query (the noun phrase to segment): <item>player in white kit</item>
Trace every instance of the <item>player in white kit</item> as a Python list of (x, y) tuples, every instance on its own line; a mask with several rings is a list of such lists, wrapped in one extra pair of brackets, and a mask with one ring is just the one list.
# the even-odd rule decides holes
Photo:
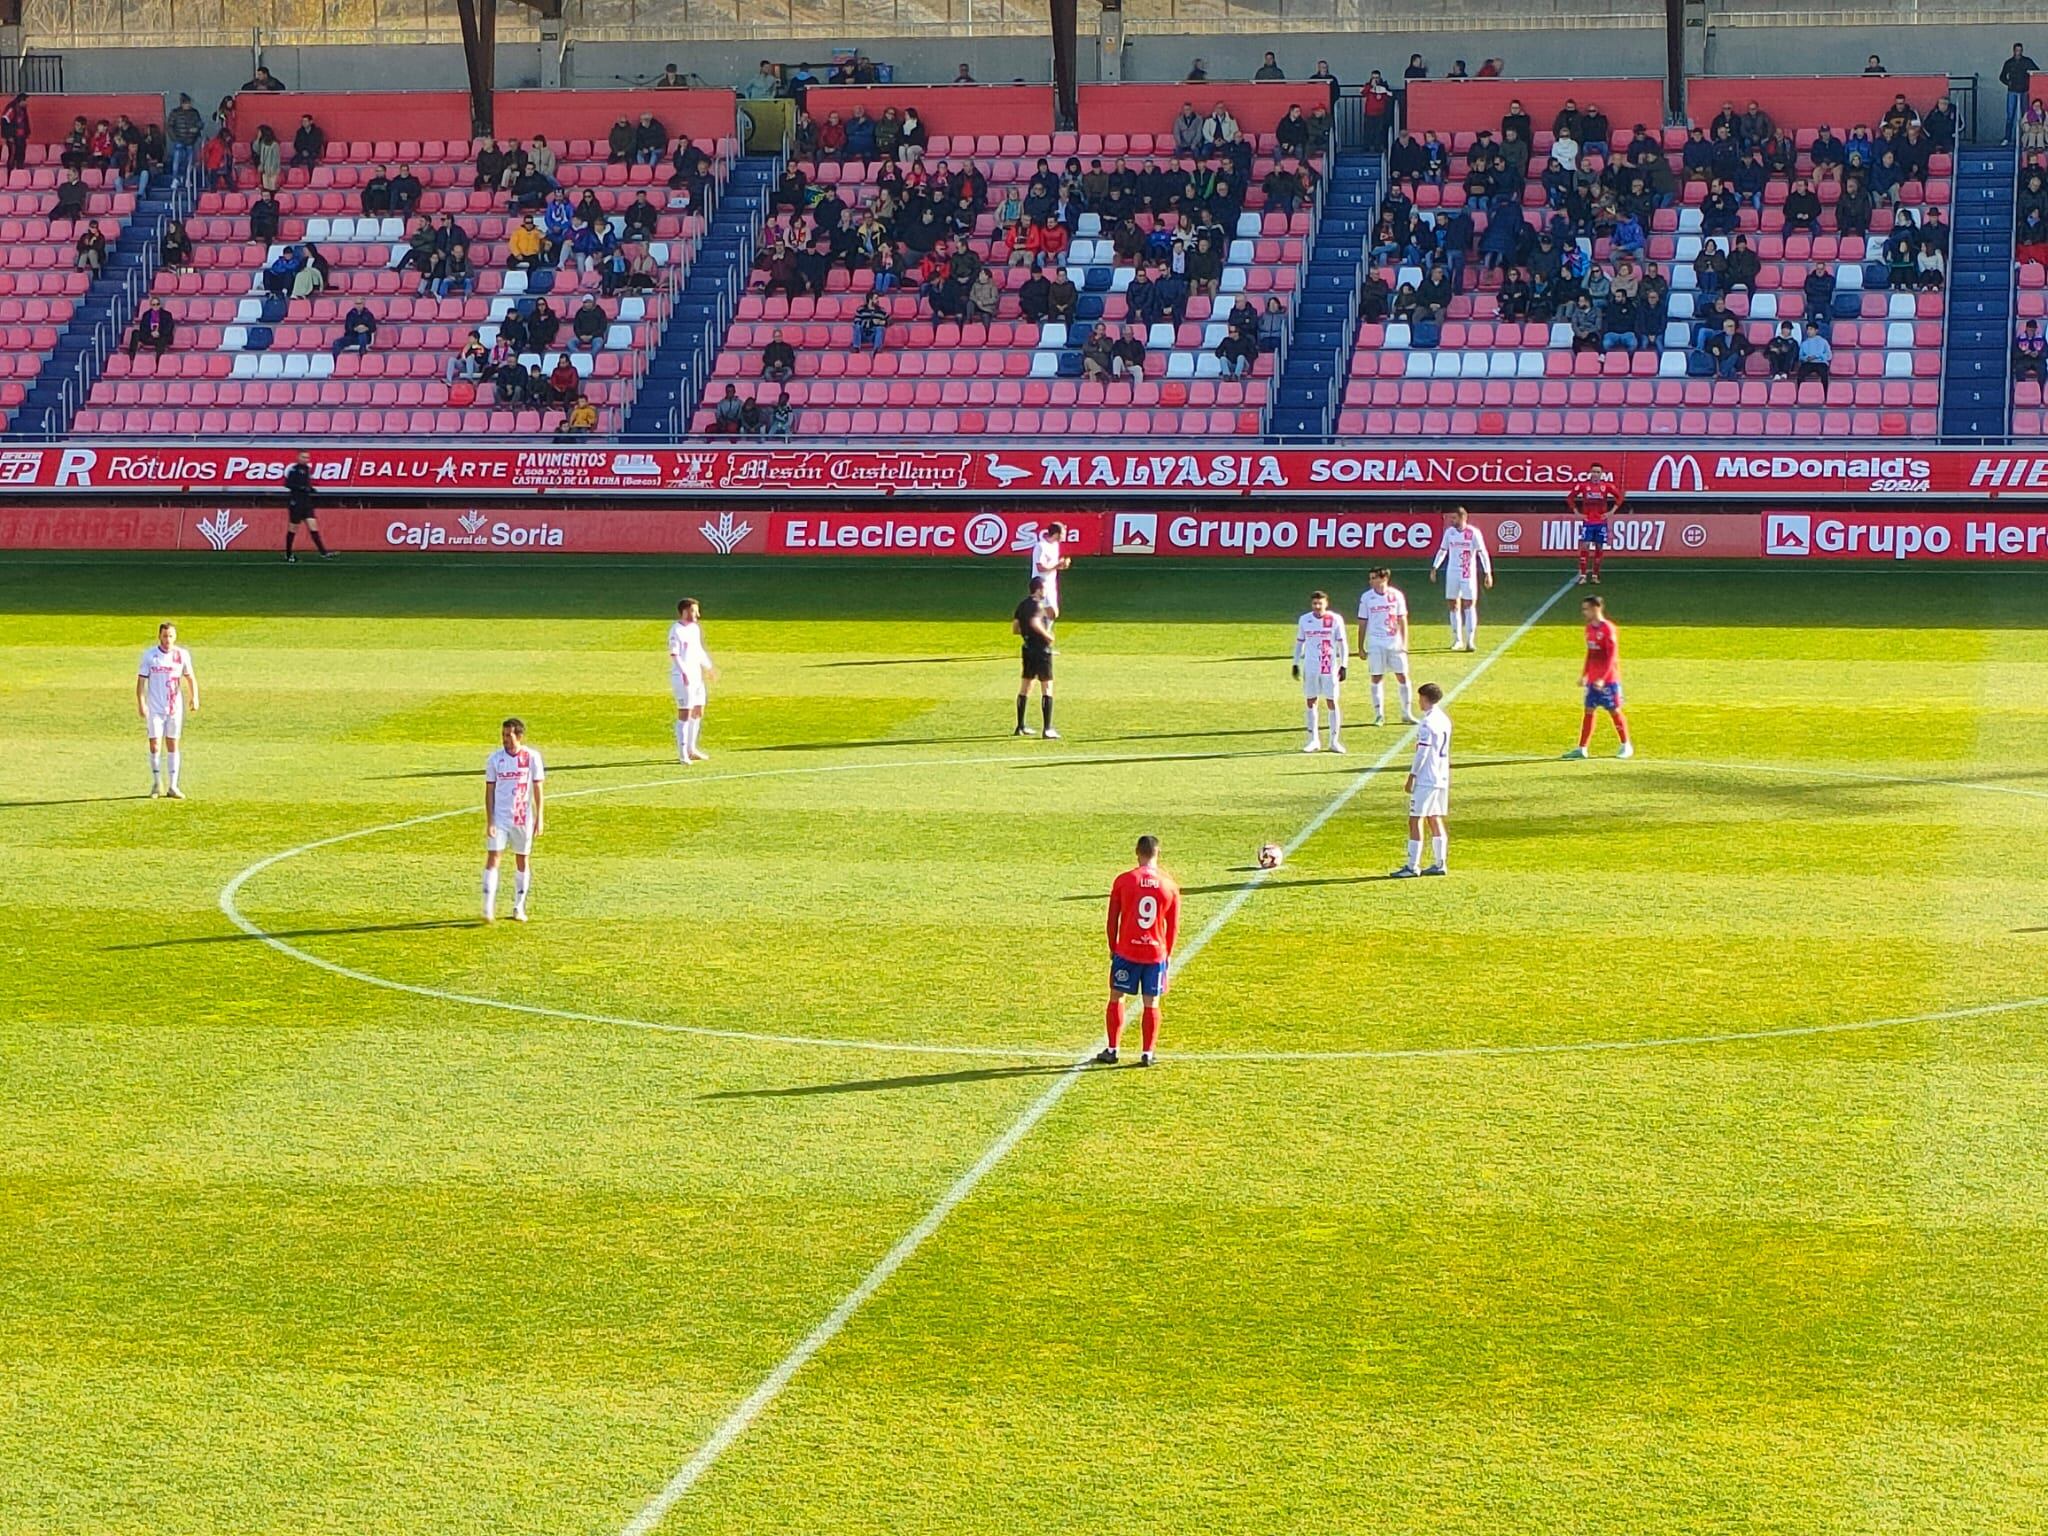
[(1341, 740), (1340, 686), (1348, 676), (1349, 644), (1344, 618), (1330, 610), (1327, 594), (1318, 590), (1311, 594), (1309, 611), (1303, 614), (1298, 622), (1293, 654), (1293, 676), (1302, 682), (1305, 702), (1307, 736), (1303, 752), (1320, 751), (1317, 705), (1319, 700), (1326, 706), (1329, 718), (1329, 750), (1340, 754), (1346, 751)]
[[(1440, 706), (1443, 691), (1438, 684), (1424, 683), (1417, 692), (1424, 709), (1417, 726), (1415, 757), (1404, 788), (1410, 797), (1406, 862), (1392, 873), (1393, 878), (1447, 875), (1447, 823), (1451, 770), (1452, 720)], [(1418, 867), (1425, 829), (1431, 837), (1432, 863), (1426, 867)]]
[(484, 921), (494, 921), (501, 853), (508, 849), (514, 854), (516, 867), (513, 919), (524, 923), (531, 876), (530, 857), (533, 842), (542, 832), (544, 767), (540, 753), (524, 743), (525, 724), (514, 716), (501, 723), (501, 748), (488, 756), (485, 767), (486, 857), (482, 881)]
[(147, 734), (151, 773), (150, 797), (184, 798), (180, 785), (180, 742), (183, 719), (187, 709), (196, 714), (201, 704), (191, 652), (176, 643), (177, 627), (167, 621), (159, 626), (157, 644), (141, 654), (136, 683), (136, 705)]
[(698, 747), (707, 692), (706, 682), (718, 675), (703, 641), (699, 619), (699, 603), (687, 597), (677, 603), (677, 617), (668, 634), (668, 651), (671, 667), (671, 685), (677, 711), (675, 735), (679, 761), (685, 764), (709, 759)]
[(1044, 583), (1041, 604), (1045, 617), (1051, 622), (1059, 618), (1059, 573), (1071, 566), (1071, 559), (1063, 555), (1061, 547), (1066, 534), (1065, 525), (1055, 522), (1048, 525), (1034, 546), (1031, 556), (1030, 576), (1042, 578)]
[(1417, 723), (1411, 707), (1411, 690), (1408, 672), (1408, 606), (1405, 594), (1391, 584), (1391, 571), (1383, 566), (1368, 571), (1368, 587), (1361, 595), (1358, 608), (1362, 646), (1367, 654), (1374, 727), (1384, 725), (1384, 676), (1392, 671), (1397, 681), (1403, 724)]
[(1467, 509), (1459, 505), (1452, 513), (1431, 566), (1432, 581), (1440, 568), (1444, 571), (1445, 594), (1451, 625), (1453, 650), (1476, 651), (1478, 594), (1482, 586), (1488, 589), (1494, 584), (1491, 563), (1483, 532), (1470, 524)]

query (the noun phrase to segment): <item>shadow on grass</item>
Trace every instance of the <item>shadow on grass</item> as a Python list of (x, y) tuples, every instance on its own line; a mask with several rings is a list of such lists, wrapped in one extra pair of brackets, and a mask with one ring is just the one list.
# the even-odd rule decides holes
[(33, 808), (145, 800), (152, 798), (147, 792), (139, 792), (131, 794), (91, 795), (74, 797), (0, 802), (0, 810)]
[(857, 659), (807, 664), (810, 669), (832, 669), (935, 665), (986, 662), (993, 663), (1007, 659), (1000, 652), (992, 654), (918, 657)]
[[(548, 765), (547, 771), (551, 775), (617, 769), (668, 766), (683, 766), (672, 756), (602, 762)], [(459, 778), (482, 778), (481, 767), (429, 770), (419, 770), (372, 776), (375, 781), (392, 781)]]
[(1054, 1076), (1076, 1070), (1070, 1063), (972, 1069), (871, 1079), (795, 1085), (789, 1087), (722, 1091), (698, 1095), (701, 1101), (724, 1101), (890, 1091), (915, 1088), (936, 1087), (1036, 1076)]
[(387, 923), (272, 931), (261, 936), (240, 932), (194, 936), (137, 943), (102, 946), (102, 952), (142, 951), (184, 946), (263, 942), (266, 938), (291, 939), (484, 927), (481, 918), (430, 920), (400, 923)]

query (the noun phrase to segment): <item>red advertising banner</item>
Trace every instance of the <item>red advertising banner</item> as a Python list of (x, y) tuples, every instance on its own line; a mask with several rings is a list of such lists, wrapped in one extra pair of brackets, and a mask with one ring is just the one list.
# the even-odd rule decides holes
[[(347, 552), (602, 554), (720, 556), (1020, 558), (1053, 520), (1063, 525), (1069, 555), (1207, 559), (1426, 560), (1433, 554), (1445, 520), (1435, 512), (1286, 511), (1252, 515), (1117, 510), (1043, 513), (1024, 510), (899, 511), (885, 506), (837, 510), (579, 506), (561, 503), (484, 508), (417, 503), (401, 505), (323, 507), (319, 523), (330, 546)], [(0, 513), (0, 549), (97, 549), (240, 552), (275, 548), (285, 527), (282, 508), (192, 505), (183, 507), (17, 505)], [(1619, 558), (1757, 557), (1765, 520), (1752, 513), (1652, 513), (1626, 515), (1613, 521), (1610, 547)], [(1473, 518), (1502, 560), (1569, 554), (1577, 547), (1578, 525), (1569, 517), (1480, 512)], [(2033, 558), (2048, 559), (2048, 513), (2039, 518)]]
[(1909, 513), (1857, 511), (1840, 513), (1768, 512), (1761, 521), (1762, 554), (1775, 559), (1857, 560), (2048, 561), (2048, 513), (1988, 510), (1977, 513), (1951, 512)]
[[(1222, 448), (1140, 447), (1081, 449), (1002, 444), (973, 447), (461, 447), (307, 444), (317, 485), (330, 495), (481, 498), (602, 496), (834, 498), (1055, 496), (1087, 500), (1140, 496), (1189, 501), (1276, 499), (1536, 501), (1557, 497), (1597, 461), (1637, 500), (1761, 499), (1809, 501), (1895, 499), (1906, 509), (1929, 497), (2048, 500), (2048, 450), (1841, 447), (1813, 451), (1738, 443), (1715, 447), (1598, 451), (1503, 447)], [(198, 446), (79, 443), (0, 449), (0, 492), (80, 495), (277, 495), (298, 446)]]

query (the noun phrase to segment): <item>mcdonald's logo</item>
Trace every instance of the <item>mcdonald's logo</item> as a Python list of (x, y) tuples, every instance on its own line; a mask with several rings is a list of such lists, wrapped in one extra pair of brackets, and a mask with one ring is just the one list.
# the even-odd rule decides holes
[(1690, 453), (1676, 455), (1667, 453), (1659, 456), (1651, 468), (1646, 488), (1650, 492), (1662, 491), (1703, 493), (1705, 489), (1703, 470), (1696, 456)]

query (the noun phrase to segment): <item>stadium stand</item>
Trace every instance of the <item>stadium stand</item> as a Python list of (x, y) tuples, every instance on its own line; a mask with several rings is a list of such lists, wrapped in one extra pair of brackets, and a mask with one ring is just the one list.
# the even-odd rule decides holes
[[(1236, 87), (1194, 95), (1173, 87), (1172, 102), (1206, 123), (1221, 108), (1245, 144), (1233, 167), (1229, 155), (1181, 155), (1155, 87), (1118, 109), (1138, 111), (1141, 129), (1079, 133), (928, 133), (921, 158), (848, 154), (840, 137), (851, 123), (924, 122), (934, 93), (815, 90), (750, 290), (741, 300), (690, 426), (698, 434), (742, 429), (732, 414), (756, 397), (749, 426), (786, 392), (796, 434), (838, 436), (1059, 432), (1072, 435), (1241, 435), (1261, 432), (1320, 204), (1328, 120), (1301, 111), (1282, 127), (1304, 92)], [(1140, 266), (1163, 274), (1178, 234), (1188, 261), (1214, 260), (1214, 278), (1151, 302)], [(920, 186), (942, 217), (964, 189), (976, 211), (963, 237), (932, 242), (918, 234)], [(789, 267), (817, 235), (819, 205), (836, 200), (824, 227), (856, 232), (831, 242), (839, 257), (791, 283)], [(1076, 290), (1070, 314), (1045, 313), (1031, 279), (1042, 268), (1049, 284), (1063, 273)], [(1233, 357), (1231, 312), (1246, 303), (1267, 344)], [(888, 219), (893, 240), (857, 233), (884, 184), (901, 209)], [(778, 340), (795, 349), (793, 376), (764, 382), (762, 352)], [(1118, 204), (1103, 189), (1127, 174), (1139, 187), (1120, 249)], [(1308, 168), (1297, 205), (1276, 181)], [(1118, 92), (1099, 103), (1091, 121), (1110, 124)], [(1205, 252), (1199, 203), (1219, 231)], [(1190, 190), (1175, 210), (1165, 208), (1167, 184)], [(1105, 356), (1111, 339), (1132, 350), (1125, 360)], [(987, 273), (978, 308), (970, 297), (976, 277)], [(935, 293), (952, 276), (958, 291)]]
[[(554, 175), (571, 209), (596, 210), (619, 244), (618, 271), (563, 244), (559, 265), (510, 266), (512, 231), (523, 222), (500, 187), (480, 186), (479, 159), (493, 143), (466, 137), (332, 139), (318, 165), (283, 171), (273, 237), (252, 237), (250, 217), (259, 192), (238, 122), (238, 188), (203, 191), (186, 226), (194, 247), (190, 269), (159, 269), (150, 290), (176, 318), (179, 342), (165, 355), (114, 353), (73, 425), (78, 433), (320, 435), (398, 432), (526, 436), (550, 430), (616, 433), (629, 406), (673, 294), (704, 227), (704, 210), (739, 148), (732, 135), (694, 145), (710, 163), (687, 208), (676, 157), (693, 141), (668, 133), (655, 163), (623, 162), (604, 138), (533, 135), (517, 141), (555, 155)], [(481, 376), (469, 378), (456, 362), (473, 331), (487, 353), (510, 355), (535, 383), (552, 380), (541, 406), (491, 382), (506, 357), (493, 354)], [(423, 226), (444, 251), (463, 243), (474, 269), (472, 285), (427, 280), (442, 269), (404, 265)], [(340, 116), (344, 98), (276, 96), (241, 111), (248, 123)], [(380, 168), (421, 183), (414, 216), (363, 197)], [(529, 322), (537, 312), (555, 314), (560, 333), (545, 345), (514, 344), (513, 314)], [(325, 284), (294, 294), (288, 263), (316, 250), (326, 263)], [(605, 319), (592, 344), (575, 342), (574, 319), (587, 297), (594, 297)], [(360, 308), (374, 323), (373, 339), (361, 350), (342, 346), (344, 322)], [(624, 221), (644, 193), (653, 236), (635, 245)], [(579, 392), (597, 409), (594, 428), (570, 419)], [(378, 120), (357, 100), (354, 121)]]
[[(1835, 191), (1846, 183), (1812, 116), (1772, 124), (1765, 108), (1755, 140), (1776, 167), (1720, 200), (1706, 176), (1713, 124), (1698, 120), (1694, 131), (1608, 118), (1587, 132), (1582, 120), (1634, 82), (1573, 81), (1543, 92), (1528, 84), (1491, 87), (1503, 95), (1520, 88), (1524, 119), (1462, 126), (1392, 151), (1394, 234), (1375, 233), (1382, 261), (1356, 341), (1338, 429), (1345, 436), (1640, 435), (1811, 437), (1838, 430), (1869, 436), (1933, 436), (1938, 429), (1944, 302), (1940, 270), (1923, 275), (1917, 254), (1923, 225), (1945, 253), (1953, 150), (1912, 146), (1927, 168), (1876, 199), (1863, 230), (1839, 224)], [(1398, 226), (1417, 219), (1454, 228), (1461, 214), (1470, 221), (1468, 276), (1474, 279), (1432, 313), (1423, 288), (1442, 237), (1408, 238)], [(1652, 169), (1644, 149), (1683, 180), (1638, 205), (1649, 214), (1638, 255), (1624, 262), (1614, 240), (1631, 210), (1620, 168)], [(1474, 158), (1491, 161), (1519, 123), (1529, 124), (1529, 174), (1516, 199), (1512, 173), (1504, 200), (1470, 170)], [(1813, 320), (1833, 353), (1827, 370), (1773, 367), (1766, 350), (1789, 320), (1795, 347)], [(1624, 270), (1657, 295), (1630, 307), (1596, 292), (1597, 321), (1559, 301)], [(1747, 346), (1725, 365), (1701, 344), (1726, 313)], [(1740, 139), (1751, 100), (1739, 82), (1712, 82), (1729, 96), (1713, 115), (1735, 119), (1727, 139)], [(1788, 193), (1811, 182), (1818, 193), (1818, 217), (1804, 230), (1787, 222)], [(1502, 283), (1541, 266), (1556, 270), (1548, 303)], [(1842, 121), (1838, 138), (1877, 122), (1900, 81), (1885, 81), (1869, 115)], [(1723, 266), (1738, 236), (1755, 261), (1739, 285)], [(1511, 244), (1497, 227), (1518, 202), (1525, 223)], [(1780, 111), (1812, 113), (1824, 91), (1788, 99)], [(1562, 162), (1549, 159), (1567, 124), (1577, 125)], [(1437, 162), (1418, 176), (1401, 175), (1417, 155)], [(1904, 269), (1891, 264), (1900, 242), (1911, 246)], [(1610, 154), (1578, 153), (1594, 142), (1608, 142)]]

